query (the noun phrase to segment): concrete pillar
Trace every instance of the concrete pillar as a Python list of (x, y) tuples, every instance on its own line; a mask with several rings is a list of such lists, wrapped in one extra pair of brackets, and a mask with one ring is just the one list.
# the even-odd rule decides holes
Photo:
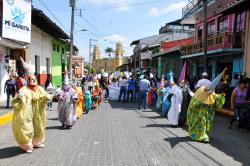
[(217, 64), (216, 60), (212, 60), (211, 64), (212, 62), (212, 80), (216, 78), (217, 72)]
[(243, 63), (244, 63), (243, 66), (243, 72), (246, 73), (247, 78), (248, 77), (250, 77), (250, 10), (247, 10), (246, 13), (246, 22), (244, 38), (244, 48)]
[(194, 61), (192, 64), (192, 72), (193, 74), (192, 73), (193, 76), (197, 76), (197, 63)]
[(158, 57), (158, 61), (156, 62), (158, 62), (157, 67), (157, 72), (158, 76), (161, 76), (162, 74), (162, 57)]

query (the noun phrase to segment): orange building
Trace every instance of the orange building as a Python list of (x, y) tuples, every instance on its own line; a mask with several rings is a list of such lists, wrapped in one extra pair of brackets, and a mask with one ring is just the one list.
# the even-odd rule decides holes
[(81, 78), (84, 74), (84, 58), (81, 56), (73, 56), (72, 59), (73, 76), (75, 78)]

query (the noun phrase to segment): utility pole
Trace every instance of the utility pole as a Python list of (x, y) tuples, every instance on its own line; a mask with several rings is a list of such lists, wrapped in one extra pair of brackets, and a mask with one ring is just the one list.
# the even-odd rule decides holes
[(208, 44), (207, 40), (208, 36), (208, 32), (206, 31), (208, 31), (207, 24), (207, 0), (203, 0), (203, 4), (204, 16), (204, 24), (203, 22), (204, 26), (203, 28), (204, 30), (204, 34), (203, 32), (204, 36), (204, 72), (207, 72), (208, 68), (207, 55), (207, 44)]
[(70, 0), (70, 7), (72, 8), (71, 15), (71, 23), (70, 38), (70, 49), (68, 67), (69, 76), (69, 80), (72, 81), (72, 64), (73, 48), (73, 39), (74, 23), (74, 17), (75, 5), (75, 1), (77, 0)]
[(89, 39), (89, 74), (91, 74), (91, 39)]

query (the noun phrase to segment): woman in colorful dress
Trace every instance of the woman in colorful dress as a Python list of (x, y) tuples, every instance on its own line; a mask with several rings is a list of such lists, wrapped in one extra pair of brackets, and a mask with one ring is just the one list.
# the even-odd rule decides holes
[(90, 90), (86, 87), (84, 90), (84, 95), (85, 109), (86, 114), (89, 114), (87, 113), (91, 110), (92, 104), (92, 99)]
[(223, 105), (225, 101), (225, 99), (224, 95), (216, 94), (214, 91), (223, 74), (225, 70), (220, 74), (217, 77), (211, 84), (208, 88), (205, 86), (202, 87), (197, 90), (190, 102), (187, 114), (187, 121), (189, 137), (193, 140), (204, 142), (206, 143), (209, 142), (209, 138), (208, 134), (211, 129), (214, 117), (215, 111), (217, 108), (221, 108)]
[(98, 88), (96, 88), (96, 84), (92, 89), (91, 95), (92, 97), (92, 109), (96, 109), (98, 106), (99, 95)]
[[(30, 153), (33, 151), (33, 148), (44, 148), (45, 135), (46, 119), (46, 112), (47, 100), (51, 100), (51, 96), (41, 87), (37, 85), (37, 80), (31, 71), (26, 71), (26, 77), (28, 81), (27, 86), (23, 86), (18, 92), (18, 93), (15, 97), (12, 102), (14, 110), (13, 114), (12, 127), (13, 133), (16, 140), (19, 145), (25, 152)], [(22, 60), (23, 64), (25, 62)]]
[(76, 102), (76, 111), (77, 119), (80, 119), (82, 117), (83, 113), (83, 102), (84, 98), (83, 100), (84, 97), (82, 91), (79, 89), (78, 88), (76, 85), (73, 85), (73, 88), (76, 92), (78, 96), (78, 100)]
[(63, 84), (62, 88), (58, 91), (56, 95), (58, 99), (58, 114), (59, 120), (62, 124), (62, 127), (66, 129), (71, 129), (74, 124), (75, 123), (77, 118), (75, 104), (78, 99), (78, 96), (75, 90), (69, 85), (68, 81), (64, 81)]
[(161, 84), (160, 88), (157, 90), (157, 94), (158, 98), (157, 99), (156, 108), (159, 110), (161, 110), (163, 99), (163, 94), (165, 93), (165, 89), (164, 84)]
[(99, 82), (96, 86), (96, 90), (98, 94), (98, 105), (102, 104), (100, 103), (103, 102), (103, 92), (102, 87), (101, 89)]

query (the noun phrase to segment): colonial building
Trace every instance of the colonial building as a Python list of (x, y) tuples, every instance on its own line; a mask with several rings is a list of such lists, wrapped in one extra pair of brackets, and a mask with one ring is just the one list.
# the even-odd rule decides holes
[(84, 74), (84, 58), (81, 56), (73, 56), (72, 59), (73, 76), (75, 78), (81, 78)]
[(113, 57), (101, 58), (100, 48), (97, 46), (95, 46), (93, 53), (93, 58), (92, 62), (93, 66), (96, 70), (98, 73), (105, 72), (111, 73), (115, 71), (118, 67), (124, 64), (127, 64), (128, 62), (128, 58), (123, 56), (124, 52), (122, 44), (119, 42), (116, 44), (115, 57)]
[(69, 42), (65, 39), (69, 39), (69, 36), (58, 26), (48, 17), (40, 10), (33, 8), (32, 11), (32, 24), (31, 43), (27, 50), (27, 57), (26, 61), (31, 64), (33, 70), (36, 74), (37, 72), (38, 82), (40, 85), (44, 85), (47, 78), (52, 78), (52, 82), (57, 86), (61, 85), (63, 79), (64, 71), (67, 66), (67, 53), (69, 46)]
[[(208, 19), (207, 20), (208, 29), (207, 34), (208, 34), (207, 45), (208, 51), (207, 49), (208, 72), (213, 78), (225, 68), (227, 68), (227, 74), (231, 76), (234, 73), (247, 74), (245, 75), (250, 76), (249, 67), (249, 41), (248, 43), (249, 35), (249, 0), (207, 0), (208, 3), (207, 12)], [(183, 54), (182, 59), (185, 59), (190, 62), (189, 68), (193, 76), (197, 76), (201, 74), (204, 70), (204, 33), (205, 35), (203, 28), (204, 18), (203, 1), (191, 1), (183, 10), (183, 14), (184, 20), (194, 21), (195, 25), (195, 36), (192, 43), (188, 43), (181, 48)]]
[(180, 58), (181, 53), (180, 50), (180, 44), (190, 41), (190, 37), (194, 36), (193, 35), (194, 29), (194, 24), (181, 24), (182, 19), (172, 21), (165, 24), (165, 26), (161, 27), (159, 31), (159, 35), (156, 35), (148, 37), (133, 41), (130, 45), (134, 45), (134, 52), (131, 58), (132, 64), (134, 67), (135, 71), (139, 71), (142, 72), (148, 70), (155, 75), (162, 76), (171, 69), (177, 76), (181, 69), (182, 61)]

